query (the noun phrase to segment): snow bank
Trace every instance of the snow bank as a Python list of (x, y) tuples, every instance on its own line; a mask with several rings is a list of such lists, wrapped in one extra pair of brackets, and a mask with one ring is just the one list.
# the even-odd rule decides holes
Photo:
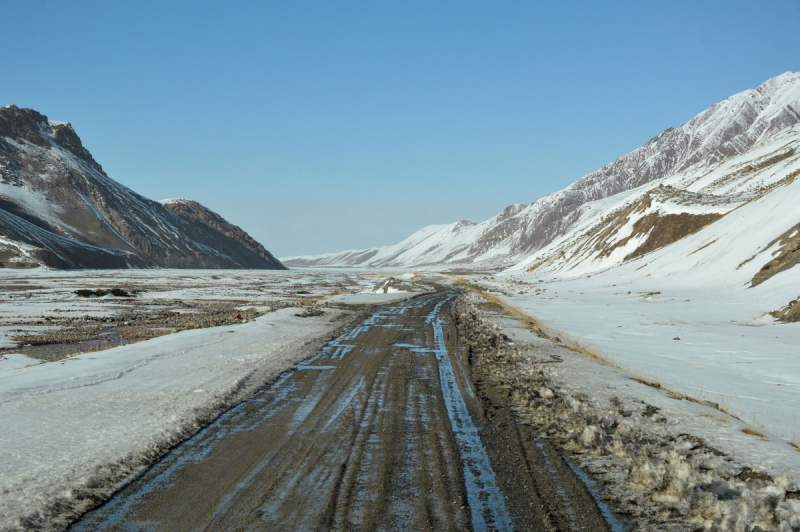
[(0, 372), (9, 371), (13, 371), (21, 369), (27, 366), (36, 365), (40, 364), (43, 361), (29, 357), (23, 354), (15, 353), (5, 353), (0, 356)]
[(0, 372), (0, 529), (4, 532), (39, 527), (58, 529), (130, 478), (168, 449), (265, 381), (309, 355), (314, 346), (342, 323), (335, 321), (343, 312), (329, 309), (321, 318), (299, 318), (291, 308), (268, 314), (247, 324), (188, 331), (118, 348), (72, 357), (65, 361)]
[(767, 313), (780, 308), (799, 295), (800, 269), (794, 268), (754, 288), (737, 285), (720, 287), (709, 284), (682, 283), (675, 279), (652, 276), (633, 278), (617, 274), (535, 284), (546, 292), (513, 295), (508, 291), (501, 299), (528, 314), (566, 341), (584, 348), (641, 377), (658, 382), (669, 389), (703, 400), (713, 401), (748, 423), (781, 439), (797, 443), (800, 436), (800, 360), (797, 355), (800, 344), (800, 324), (779, 323)]
[[(671, 395), (664, 390), (635, 381), (631, 375), (612, 366), (598, 364), (549, 339), (539, 337), (510, 316), (478, 311), (469, 304), (459, 308), (459, 320), (468, 333), (467, 342), (484, 373), (481, 377), (507, 386), (520, 422), (573, 455), (572, 460), (604, 482), (602, 497), (635, 521), (636, 530), (696, 530), (746, 532), (760, 530), (800, 531), (800, 502), (796, 498), (800, 473), (800, 453), (782, 442), (743, 432), (747, 425), (715, 409)], [(479, 303), (480, 297), (471, 292), (465, 300)], [(501, 331), (511, 339), (504, 342)]]

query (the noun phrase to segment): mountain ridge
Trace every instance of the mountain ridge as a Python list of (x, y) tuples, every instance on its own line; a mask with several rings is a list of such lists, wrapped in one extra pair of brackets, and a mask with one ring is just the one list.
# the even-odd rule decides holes
[(282, 258), (289, 266), (421, 267), (434, 266), (492, 269), (508, 268), (534, 254), (571, 230), (581, 219), (583, 206), (697, 167), (717, 164), (747, 151), (759, 142), (800, 121), (800, 72), (787, 72), (765, 82), (756, 88), (735, 94), (713, 105), (677, 128), (668, 128), (635, 150), (583, 177), (563, 189), (538, 199), (509, 216), (502, 216), (512, 205), (495, 217), (475, 225), (469, 235), (463, 233), (453, 234), (455, 224), (428, 226), (395, 245), (316, 256), (299, 256)]
[[(63, 268), (175, 267), (180, 268), (250, 268), (281, 269), (285, 267), (267, 252), (260, 255), (241, 242), (206, 223), (189, 220), (111, 179), (83, 145), (78, 135), (69, 123), (50, 120), (38, 111), (11, 106), (0, 107), (0, 264), (5, 267), (28, 267), (36, 265)], [(234, 233), (232, 224), (228, 224), (228, 232)]]
[(270, 262), (277, 262), (276, 258), (261, 244), (239, 227), (225, 220), (222, 216), (193, 200), (181, 198), (172, 198), (157, 201), (162, 205), (183, 218), (193, 222), (197, 220), (239, 243), (249, 251), (254, 254)]

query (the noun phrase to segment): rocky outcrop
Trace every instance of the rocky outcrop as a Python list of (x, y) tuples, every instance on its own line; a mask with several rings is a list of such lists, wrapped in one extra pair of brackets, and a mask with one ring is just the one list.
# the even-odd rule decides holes
[[(800, 224), (796, 224), (777, 239), (767, 245), (766, 249), (778, 248), (771, 254), (774, 258), (764, 265), (758, 273), (752, 279), (751, 286), (757, 286), (776, 275), (793, 267), (800, 264)], [(800, 305), (794, 312), (800, 311)]]
[(184, 199), (169, 199), (158, 202), (182, 218), (194, 223), (200, 222), (239, 244), (251, 253), (274, 265), (276, 269), (287, 269), (271, 253), (239, 227), (230, 223), (218, 214), (195, 201)]

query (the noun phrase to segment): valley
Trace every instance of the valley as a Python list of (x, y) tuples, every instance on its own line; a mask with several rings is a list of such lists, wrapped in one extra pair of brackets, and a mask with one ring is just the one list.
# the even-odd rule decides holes
[(529, 203), (511, 204), (491, 219), (426, 226), (395, 245), (278, 259), (244, 230), (193, 199), (152, 201), (109, 177), (69, 124), (12, 104), (0, 110), (0, 531), (181, 530), (551, 530), (791, 532), (800, 530), (800, 363), (800, 313), (800, 72), (788, 72), (724, 100), (565, 188)]
[[(295, 271), (215, 274), (175, 270), (130, 274), (125, 285), (153, 312), (199, 303), (233, 302), (240, 312), (250, 308), (258, 313), (199, 329), (175, 329), (134, 344), (85, 349), (51, 361), (30, 352), (24, 367), (12, 356), (0, 362), (0, 428), (3, 434), (2, 462), (15, 464), (0, 477), (0, 514), (9, 519), (3, 530), (219, 530), (241, 525), (272, 530), (311, 529), (554, 530), (684, 530), (761, 523), (764, 530), (798, 518), (800, 452), (770, 427), (734, 414), (741, 404), (689, 391), (667, 378), (681, 367), (667, 363), (646, 374), (618, 341), (614, 359), (600, 336), (612, 330), (603, 320), (626, 320), (622, 304), (611, 310), (576, 307), (575, 284), (518, 281), (512, 277), (464, 274)], [(43, 316), (52, 309), (106, 317), (128, 316), (129, 304), (113, 295), (85, 298), (70, 290), (41, 292), (50, 284), (105, 288), (116, 273), (66, 273), (42, 275), (28, 291)], [(680, 347), (697, 345), (693, 332), (680, 326), (628, 344), (658, 361), (658, 336), (681, 335)], [(630, 293), (631, 305), (663, 306), (664, 292)], [(746, 328), (740, 344), (764, 341), (762, 328)], [(782, 344), (794, 344), (793, 330), (770, 326)], [(607, 292), (596, 285), (584, 304), (603, 301)], [(709, 343), (725, 349), (727, 330), (721, 327)], [(750, 386), (745, 378), (725, 376), (727, 382)], [(792, 398), (791, 388), (776, 388)], [(7, 317), (12, 303), (0, 307)], [(644, 323), (633, 328), (649, 334)], [(782, 364), (787, 379), (792, 367)], [(782, 404), (779, 396), (764, 398)]]

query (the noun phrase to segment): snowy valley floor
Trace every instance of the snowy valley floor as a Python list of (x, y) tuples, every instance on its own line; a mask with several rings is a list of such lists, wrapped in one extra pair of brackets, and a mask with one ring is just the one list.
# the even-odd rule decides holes
[[(718, 530), (742, 532), (800, 530), (800, 451), (797, 447), (800, 325), (777, 323), (766, 313), (788, 303), (795, 278), (784, 275), (754, 289), (698, 290), (647, 277), (623, 283), (600, 275), (572, 280), (534, 279), (530, 275), (461, 275), (479, 291), (468, 291), (459, 306), (458, 325), (472, 351), (473, 378), (506, 390), (518, 421), (532, 428), (543, 449), (550, 443), (571, 457), (566, 463), (587, 482), (615, 530)], [(1, 272), (0, 333), (5, 335), (0, 362), (0, 530), (58, 529), (139, 473), (170, 448), (321, 347), (365, 305), (402, 300), (415, 294), (404, 291), (423, 275), (406, 273), (386, 282), (389, 272), (344, 271), (234, 272), (165, 270), (144, 272)], [(137, 297), (80, 297), (75, 290), (123, 288)], [(60, 334), (78, 343), (75, 349), (36, 344), (36, 334), (51, 341)], [(449, 284), (455, 277), (428, 273), (427, 280)], [(96, 341), (109, 336), (125, 340), (121, 345)]]
[[(800, 441), (800, 323), (782, 323), (769, 315), (797, 297), (798, 272), (791, 271), (753, 289), (718, 287), (703, 288), (687, 287), (650, 277), (625, 281), (601, 276), (539, 282), (530, 278), (499, 277), (493, 281), (479, 281), (510, 305), (533, 317), (549, 331), (574, 347), (578, 347), (639, 378), (700, 401), (709, 401), (763, 433), (765, 437), (797, 451)], [(800, 468), (793, 471), (800, 476)]]
[(461, 327), (472, 331), (468, 341), (473, 351), (471, 362), (481, 381), (506, 388), (518, 420), (567, 455), (570, 466), (588, 472), (594, 480), (585, 475), (596, 496), (616, 517), (620, 530), (639, 530), (790, 531), (800, 529), (800, 496), (796, 480), (800, 453), (782, 442), (742, 432), (751, 427), (710, 407), (679, 399), (675, 395), (634, 380), (633, 375), (569, 348), (520, 314), (490, 295), (486, 298), (472, 291), (461, 309)]

